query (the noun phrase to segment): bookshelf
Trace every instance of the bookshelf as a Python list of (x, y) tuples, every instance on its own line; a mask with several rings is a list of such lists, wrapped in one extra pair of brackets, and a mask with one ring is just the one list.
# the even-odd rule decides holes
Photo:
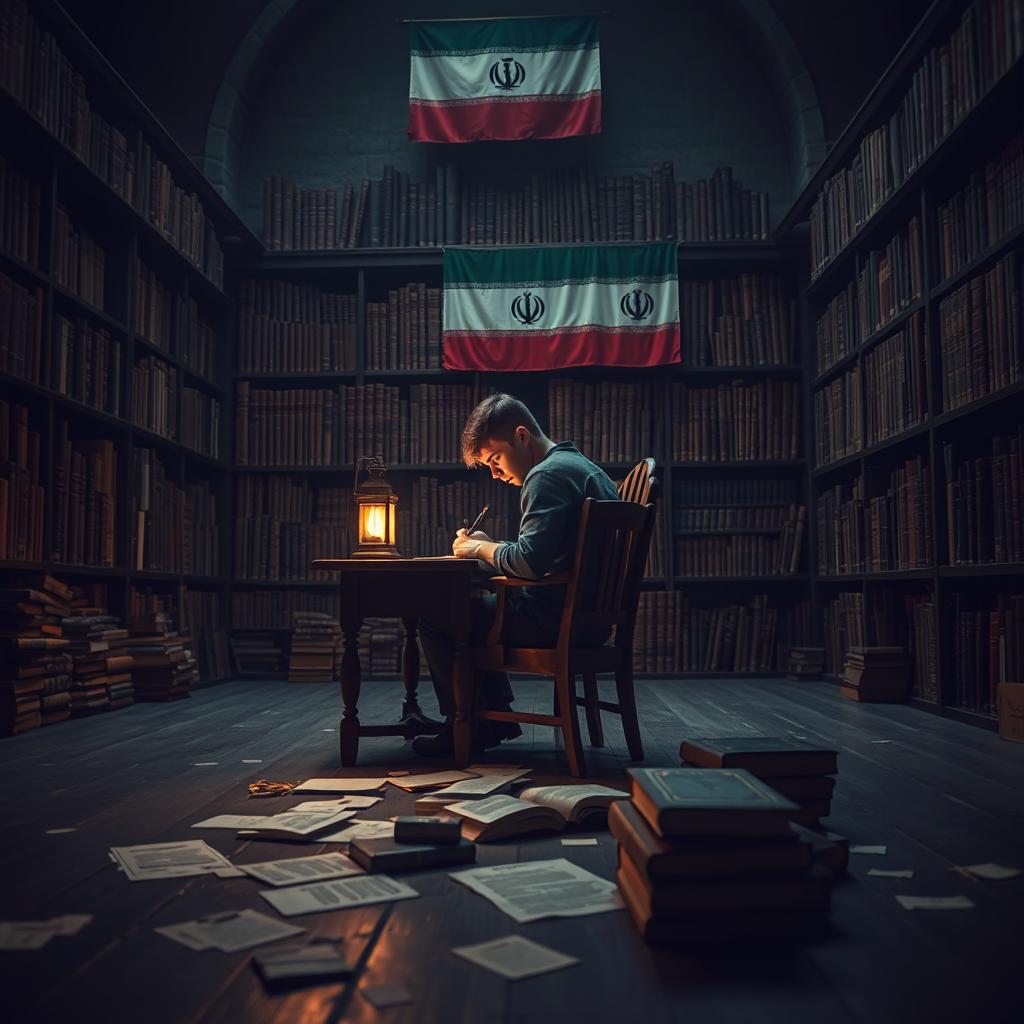
[[(808, 396), (813, 436), (810, 476), (813, 616), (824, 628), (830, 679), (841, 669), (842, 651), (853, 642), (907, 644), (914, 658), (914, 705), (994, 729), (994, 684), (1020, 673), (1023, 578), (1020, 545), (1019, 495), (1024, 344), (1013, 310), (1024, 288), (1024, 113), (1024, 6), (1018, 0), (938, 1), (930, 8), (781, 222), (774, 236), (801, 263), (803, 337), (810, 366)], [(965, 550), (951, 550), (956, 536)]]
[[(795, 349), (778, 365), (680, 366), (628, 370), (590, 367), (547, 373), (456, 373), (437, 368), (377, 370), (368, 367), (371, 308), (388, 300), (388, 294), (419, 281), (428, 289), (441, 289), (441, 248), (423, 246), (412, 249), (377, 248), (304, 251), (265, 251), (257, 258), (232, 268), (239, 293), (254, 294), (250, 281), (263, 282), (267, 289), (312, 287), (356, 296), (355, 365), (341, 371), (273, 372), (236, 369), (232, 382), (252, 394), (257, 387), (283, 392), (327, 388), (359, 389), (375, 383), (396, 389), (401, 403), (409, 400), (413, 388), (454, 383), (482, 396), (495, 388), (509, 391), (526, 401), (553, 438), (572, 437), (614, 477), (619, 479), (644, 455), (653, 454), (658, 460), (662, 513), (658, 527), (663, 566), (644, 580), (642, 602), (690, 600), (698, 611), (707, 603), (733, 609), (742, 622), (751, 593), (783, 611), (802, 603), (801, 621), (806, 624), (810, 584), (805, 538), (796, 572), (691, 576), (673, 566), (674, 546), (686, 537), (671, 513), (676, 488), (701, 481), (710, 495), (723, 487), (739, 487), (754, 474), (759, 481), (779, 481), (787, 490), (777, 505), (782, 516), (791, 504), (806, 504), (808, 464), (804, 454), (806, 363)], [(795, 447), (768, 458), (672, 459), (673, 425), (681, 418), (680, 389), (764, 389), (791, 386)], [(743, 274), (779, 276), (787, 301), (793, 292), (782, 250), (767, 242), (680, 243), (679, 252), (680, 281), (705, 286)], [(558, 429), (558, 423), (572, 424), (574, 389), (598, 388), (605, 384), (605, 401), (615, 401), (614, 389), (648, 396), (653, 414), (641, 429), (646, 440), (631, 440), (609, 448), (605, 460), (573, 428)], [(478, 480), (492, 487), (481, 472), (470, 473), (457, 460), (457, 441), (469, 404), (455, 413), (444, 436), (447, 447), (435, 462), (388, 461), (388, 478), (399, 497), (399, 546), (413, 554), (433, 553), (403, 539), (401, 518), (421, 508), (413, 494), (416, 478), (429, 477), (440, 487)], [(232, 495), (237, 501), (239, 480), (283, 479), (331, 488), (351, 488), (353, 465), (348, 461), (312, 466), (244, 465), (234, 458)], [(251, 604), (250, 597), (279, 587), (288, 595), (321, 595), (335, 586), (331, 581), (290, 579), (277, 581), (248, 578), (235, 567), (229, 587), (235, 613), (245, 605), (262, 617), (266, 606)], [(665, 629), (681, 619), (664, 623), (659, 642), (660, 668), (642, 674), (667, 677), (736, 674), (712, 669), (677, 672), (679, 651), (667, 652)], [(757, 530), (722, 529), (721, 538), (748, 544), (776, 542), (783, 525)], [(236, 613), (232, 632), (249, 638), (276, 634), (282, 643), (289, 629), (283, 620), (255, 628), (246, 616), (243, 626)], [(506, 527), (493, 535), (513, 536), (518, 519), (516, 491), (497, 494)], [(462, 516), (475, 514), (476, 507), (448, 506), (438, 527), (446, 543)], [(775, 632), (779, 645), (806, 642), (807, 627), (797, 636), (779, 626)], [(751, 676), (781, 671), (780, 651), (771, 651), (769, 671), (740, 672)], [(279, 609), (299, 607), (324, 611), (323, 604), (287, 605), (279, 601)], [(596, 397), (587, 415), (599, 417), (601, 402)], [(740, 509), (751, 510), (750, 499), (739, 503)], [(232, 521), (241, 526), (237, 509)]]
[[(45, 572), (74, 583), (104, 583), (110, 612), (123, 619), (157, 600), (168, 602), (182, 628), (192, 628), (205, 682), (226, 674), (226, 643), (214, 639), (217, 625), (229, 622), (224, 520), (228, 508), (227, 437), (214, 444), (219, 418), (227, 419), (231, 359), (226, 355), (235, 303), (223, 286), (223, 260), (260, 245), (170, 136), (56, 2), (40, 0), (29, 7), (16, 1), (5, 5), (26, 40), (25, 49), (0, 78), (0, 173), (5, 181), (7, 232), (0, 239), (0, 283), (6, 316), (26, 295), (35, 301), (32, 328), (7, 331), (0, 354), (0, 398), (13, 418), (24, 408), (29, 432), (39, 434), (36, 557), (0, 559), (3, 577)], [(108, 458), (110, 495), (97, 498), (92, 468), (84, 479), (86, 506), (95, 498), (101, 521), (88, 523), (98, 542), (82, 546), (62, 515), (73, 491), (67, 455)], [(178, 507), (149, 510), (139, 556), (138, 517), (142, 488), (140, 459), (160, 468), (160, 481)], [(153, 398), (160, 398), (159, 417), (154, 416)]]

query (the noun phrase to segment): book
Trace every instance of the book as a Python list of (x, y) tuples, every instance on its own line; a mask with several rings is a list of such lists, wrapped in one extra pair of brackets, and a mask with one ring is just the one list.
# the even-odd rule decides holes
[(423, 869), (441, 866), (455, 865), (476, 862), (476, 845), (462, 838), (457, 843), (420, 843), (400, 842), (395, 838), (353, 838), (349, 845), (349, 857), (367, 871), (372, 873)]
[(664, 837), (695, 835), (742, 836), (775, 836), (787, 834), (790, 815), (800, 810), (799, 806), (783, 797), (744, 769), (641, 769), (629, 768), (626, 772), (631, 784), (631, 799), (657, 834)]
[(735, 875), (801, 871), (811, 864), (813, 845), (807, 838), (801, 841), (792, 833), (771, 838), (746, 840), (711, 838), (689, 838), (671, 842), (656, 834), (643, 816), (630, 801), (617, 801), (610, 807), (608, 818), (610, 830), (641, 875), (652, 884), (679, 878), (715, 878)]
[(416, 843), (457, 844), (461, 837), (461, 822), (458, 818), (430, 816), (400, 816), (395, 819), (395, 840), (399, 843)]
[(588, 824), (592, 819), (604, 820), (611, 803), (627, 798), (627, 793), (596, 785), (567, 785), (563, 786), (532, 787), (522, 792), (518, 798), (500, 794), (479, 800), (463, 801), (447, 805), (445, 813), (463, 818), (462, 833), (469, 839), (482, 842), (540, 831), (560, 831), (568, 824)]
[(704, 768), (742, 768), (761, 779), (770, 776), (806, 776), (829, 775), (836, 772), (838, 751), (786, 737), (695, 738), (684, 740), (680, 748), (680, 757), (689, 765)]

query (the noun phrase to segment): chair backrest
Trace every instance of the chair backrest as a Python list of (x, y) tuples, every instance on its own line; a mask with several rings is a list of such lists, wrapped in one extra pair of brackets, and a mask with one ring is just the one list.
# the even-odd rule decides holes
[(573, 646), (577, 629), (588, 627), (616, 627), (615, 646), (631, 645), (641, 583), (653, 531), (654, 505), (623, 501), (599, 501), (588, 497), (583, 504), (574, 566), (567, 589), (558, 645), (560, 649)]
[(648, 457), (640, 461), (618, 485), (619, 500), (633, 502), (643, 505), (648, 504), (654, 499), (658, 483), (655, 474), (656, 464), (654, 458)]

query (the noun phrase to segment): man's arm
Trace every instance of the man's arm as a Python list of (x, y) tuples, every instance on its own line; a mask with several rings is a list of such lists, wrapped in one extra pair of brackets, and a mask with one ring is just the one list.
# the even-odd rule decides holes
[(452, 546), (453, 553), (459, 558), (473, 558), (483, 560), (495, 568), (494, 554), (497, 549), (503, 546), (501, 542), (495, 542), (479, 531), (469, 536), (463, 528), (458, 532)]

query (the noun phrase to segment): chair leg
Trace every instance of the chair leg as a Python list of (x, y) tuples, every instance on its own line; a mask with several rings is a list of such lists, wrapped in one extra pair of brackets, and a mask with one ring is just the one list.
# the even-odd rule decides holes
[(579, 725), (575, 695), (575, 674), (563, 669), (558, 672), (555, 682), (562, 723), (562, 730), (570, 772), (575, 777), (586, 777), (586, 765)]
[(590, 744), (596, 747), (604, 747), (603, 729), (601, 719), (601, 712), (598, 705), (599, 697), (596, 673), (583, 673), (584, 695), (586, 703), (586, 713)]
[(617, 669), (615, 675), (617, 695), (625, 738), (631, 759), (635, 761), (643, 761), (644, 755), (637, 714), (634, 689), (632, 664), (624, 664)]

